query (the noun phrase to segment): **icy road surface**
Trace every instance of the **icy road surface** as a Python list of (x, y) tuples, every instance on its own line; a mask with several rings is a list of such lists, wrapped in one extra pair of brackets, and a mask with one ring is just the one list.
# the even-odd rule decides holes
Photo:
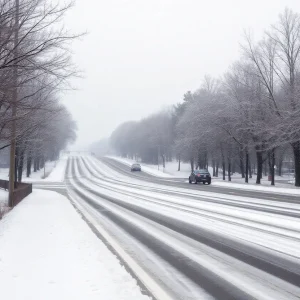
[(91, 214), (96, 222), (110, 234), (122, 247), (156, 282), (173, 299), (213, 299), (228, 300), (254, 299), (287, 300), (300, 299), (300, 202), (297, 197), (247, 191), (225, 190), (207, 186), (193, 186), (165, 178), (155, 178), (148, 174), (139, 174), (127, 172), (128, 166), (105, 159), (100, 161), (93, 157), (75, 157), (69, 159), (67, 167), (67, 184), (70, 195), (75, 202)]

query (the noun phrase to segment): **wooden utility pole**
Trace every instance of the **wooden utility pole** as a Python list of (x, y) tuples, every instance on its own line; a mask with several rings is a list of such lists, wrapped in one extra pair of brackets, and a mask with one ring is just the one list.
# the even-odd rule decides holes
[(11, 102), (12, 113), (11, 132), (10, 160), (9, 184), (9, 204), (8, 202), (9, 207), (13, 207), (13, 197), (15, 178), (15, 163), (16, 141), (16, 121), (17, 109), (18, 87), (18, 71), (17, 60), (18, 56), (19, 30), (19, 0), (15, 0), (15, 15), (14, 38), (14, 56), (15, 62), (14, 60), (15, 65), (13, 69), (14, 84)]

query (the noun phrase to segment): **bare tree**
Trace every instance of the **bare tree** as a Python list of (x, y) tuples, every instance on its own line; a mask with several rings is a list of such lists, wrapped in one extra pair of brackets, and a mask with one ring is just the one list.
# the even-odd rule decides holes
[(300, 104), (299, 97), (299, 74), (300, 52), (300, 15), (291, 11), (290, 9), (286, 9), (283, 14), (280, 15), (278, 23), (272, 26), (272, 29), (267, 34), (270, 39), (277, 45), (277, 59), (275, 63), (275, 71), (282, 84), (282, 86), (286, 93), (287, 97), (284, 101), (285, 111), (284, 120), (287, 120), (289, 124), (285, 124), (281, 127), (290, 130), (292, 126), (295, 129), (284, 133), (284, 137), (289, 139), (293, 149), (295, 166), (295, 185), (300, 187), (300, 137), (299, 130), (294, 127), (299, 125), (299, 108)]
[[(173, 149), (179, 161), (183, 160), (190, 161), (192, 170), (196, 167), (205, 167), (210, 161), (213, 166), (213, 172), (216, 176), (218, 164), (222, 164), (224, 181), (227, 172), (229, 181), (237, 163), (239, 164), (241, 173), (247, 183), (254, 172), (256, 172), (256, 183), (260, 185), (263, 174), (267, 175), (268, 168), (271, 179), (271, 184), (275, 185), (275, 159), (278, 165), (282, 164), (284, 150), (289, 143), (293, 151), (295, 170), (295, 185), (300, 187), (300, 69), (300, 15), (287, 9), (279, 17), (279, 21), (269, 30), (259, 42), (254, 42), (250, 34), (246, 34), (242, 49), (244, 54), (219, 81), (207, 75), (203, 79), (200, 89), (194, 92), (188, 91), (183, 98), (183, 102), (175, 106), (171, 126), (170, 137), (164, 145), (160, 139), (164, 133), (158, 129), (165, 126), (155, 126), (159, 124), (158, 118), (150, 117), (132, 125), (130, 134), (135, 133), (138, 141), (143, 141), (142, 146), (138, 142), (133, 148), (148, 161), (155, 161), (157, 144), (161, 149), (169, 147), (169, 143), (174, 143)], [(120, 141), (124, 135), (126, 123), (123, 130), (118, 128)], [(122, 149), (130, 149), (127, 144)], [(124, 151), (128, 154), (132, 149)], [(132, 140), (130, 145), (135, 144)]]
[[(22, 1), (4, 0), (0, 3), (0, 111), (0, 140), (4, 148), (16, 144), (16, 161), (15, 172), (19, 174), (20, 181), (26, 152), (30, 148), (29, 161), (31, 165), (31, 158), (36, 157), (35, 152), (41, 152), (46, 134), (40, 134), (37, 142), (35, 135), (43, 126), (51, 124), (49, 116), (57, 113), (58, 102), (57, 95), (63, 89), (69, 88), (68, 78), (77, 74), (77, 70), (72, 63), (70, 49), (71, 42), (80, 35), (73, 34), (64, 28), (63, 21), (66, 14), (73, 5), (73, 3), (43, 0), (26, 0)], [(33, 144), (36, 149), (31, 149)]]
[[(0, 78), (1, 84), (0, 93), (0, 138), (7, 139), (8, 131), (11, 122), (18, 120), (27, 114), (23, 111), (37, 110), (39, 108), (36, 101), (33, 107), (31, 102), (27, 100), (36, 95), (36, 94), (47, 93), (60, 90), (64, 88), (68, 88), (68, 79), (72, 76), (76, 75), (77, 71), (71, 61), (70, 49), (70, 42), (79, 36), (69, 33), (63, 26), (62, 20), (74, 3), (62, 3), (44, 0), (24, 0), (18, 7), (18, 39), (16, 44), (13, 40), (15, 30), (14, 18), (17, 8), (16, 1), (10, 0), (1, 1), (0, 8), (0, 36), (2, 37), (0, 45)], [(18, 111), (12, 119), (11, 115), (13, 91), (15, 91), (14, 76), (13, 71), (17, 69), (17, 79), (18, 97), (13, 101)], [(5, 131), (4, 138), (1, 134)]]

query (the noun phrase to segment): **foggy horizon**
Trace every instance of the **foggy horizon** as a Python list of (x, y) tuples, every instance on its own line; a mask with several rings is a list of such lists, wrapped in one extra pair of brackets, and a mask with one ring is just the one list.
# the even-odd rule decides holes
[(189, 90), (194, 91), (200, 87), (203, 76), (207, 74), (216, 77), (222, 76), (234, 61), (240, 58), (240, 45), (243, 41), (244, 30), (251, 30), (255, 40), (259, 40), (264, 31), (278, 19), (278, 15), (287, 7), (292, 9), (296, 12), (300, 12), (300, 4), (298, 0), (281, 1), (230, 1), (226, 3), (219, 1), (202, 2), (194, 0), (186, 1), (156, 0), (146, 4), (139, 1), (124, 1), (118, 0), (97, 2), (78, 0), (67, 18), (66, 27), (77, 32), (88, 31), (87, 35), (73, 44), (74, 62), (83, 73), (84, 77), (71, 81), (77, 90), (65, 93), (64, 102), (72, 114), (78, 126), (77, 141), (71, 148), (88, 148), (92, 142), (108, 137), (117, 126), (126, 121), (139, 120), (164, 108), (182, 101), (184, 93)]

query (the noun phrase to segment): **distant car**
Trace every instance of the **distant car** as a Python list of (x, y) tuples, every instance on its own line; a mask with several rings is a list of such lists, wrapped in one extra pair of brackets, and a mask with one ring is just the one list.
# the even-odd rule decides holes
[(136, 164), (132, 164), (131, 169), (131, 171), (141, 171), (141, 167), (140, 164), (134, 163)]
[(189, 182), (190, 184), (193, 183), (197, 184), (198, 182), (202, 182), (203, 184), (208, 183), (206, 184), (211, 184), (211, 176), (209, 172), (205, 169), (199, 169), (201, 170), (197, 170), (193, 171), (189, 177)]

